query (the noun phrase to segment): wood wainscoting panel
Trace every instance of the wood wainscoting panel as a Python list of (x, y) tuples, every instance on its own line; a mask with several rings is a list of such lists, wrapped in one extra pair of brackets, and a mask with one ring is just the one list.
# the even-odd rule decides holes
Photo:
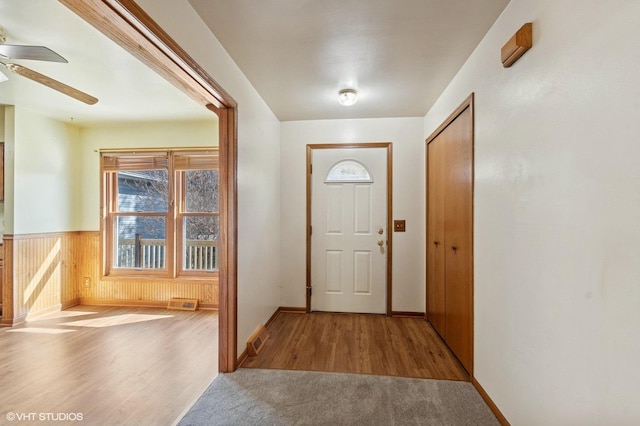
[(77, 282), (78, 290), (78, 294), (81, 299), (91, 298), (93, 295), (93, 289), (98, 282), (100, 277), (100, 258), (101, 254), (100, 243), (100, 231), (84, 231), (77, 234), (77, 252), (76, 252), (78, 268), (78, 277)]
[(0, 320), (0, 326), (10, 326), (14, 324), (13, 294), (13, 240), (6, 235), (3, 238), (3, 252), (4, 257), (2, 285), (2, 316)]
[[(0, 310), (1, 310), (3, 302), (3, 286), (4, 278), (3, 280), (4, 260), (4, 246), (0, 244)], [(0, 317), (1, 319), (1, 314)]]
[(218, 278), (206, 280), (132, 279), (106, 279), (100, 275), (100, 232), (77, 232), (17, 235), (4, 235), (5, 255), (2, 296), (2, 318), (0, 325), (11, 326), (24, 322), (27, 318), (72, 306), (80, 303), (119, 306), (150, 306), (165, 307), (171, 297), (194, 298), (199, 300), (200, 307), (206, 309), (218, 309)]
[[(102, 277), (101, 273), (100, 232), (80, 232), (78, 238), (79, 273), (78, 278), (80, 300), (82, 304), (110, 305), (115, 306), (148, 306), (165, 307), (172, 297), (198, 299), (200, 308), (217, 309), (219, 301), (219, 286), (217, 277), (208, 280), (148, 278), (116, 278)], [(84, 284), (88, 278), (88, 285)]]
[(104, 279), (98, 281), (96, 285), (91, 286), (88, 296), (84, 295), (81, 299), (82, 304), (100, 304), (116, 306), (150, 306), (165, 307), (170, 299), (174, 297), (182, 298), (197, 299), (201, 308), (217, 308), (218, 304), (217, 290), (218, 286), (217, 280), (210, 282), (199, 282), (177, 281), (122, 279), (118, 280)]
[(73, 305), (78, 299), (76, 280), (76, 272), (77, 264), (75, 258), (76, 249), (75, 240), (77, 233), (73, 232), (15, 235), (8, 235), (4, 236), (5, 260), (4, 289), (3, 293), (7, 293), (3, 307), (3, 325), (13, 325), (23, 321), (28, 317)]

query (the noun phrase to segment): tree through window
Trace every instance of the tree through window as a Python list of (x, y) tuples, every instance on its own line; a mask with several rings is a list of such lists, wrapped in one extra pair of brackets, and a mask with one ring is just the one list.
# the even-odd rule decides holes
[(173, 277), (180, 275), (200, 275), (217, 271), (217, 242), (219, 238), (219, 176), (217, 151), (163, 151), (138, 154), (131, 152), (102, 153), (103, 188), (103, 242), (105, 249), (105, 275), (133, 274), (162, 275)]

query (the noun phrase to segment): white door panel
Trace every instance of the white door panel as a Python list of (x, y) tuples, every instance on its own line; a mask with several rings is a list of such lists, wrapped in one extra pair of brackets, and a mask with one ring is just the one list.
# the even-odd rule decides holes
[[(386, 148), (359, 148), (355, 149), (317, 149), (313, 151), (312, 196), (311, 277), (312, 294), (311, 299), (312, 310), (319, 311), (378, 313), (386, 313), (387, 223), (387, 203)], [(328, 171), (343, 160), (354, 160), (366, 168), (372, 180), (368, 182), (356, 177), (353, 181), (349, 181), (349, 170), (345, 171), (347, 182), (326, 181)]]

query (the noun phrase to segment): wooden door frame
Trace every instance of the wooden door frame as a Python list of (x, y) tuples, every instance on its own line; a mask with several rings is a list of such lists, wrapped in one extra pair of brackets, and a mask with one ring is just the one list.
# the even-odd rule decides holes
[(392, 316), (392, 238), (393, 234), (392, 219), (392, 201), (393, 197), (392, 174), (392, 142), (372, 142), (370, 143), (324, 144), (307, 144), (306, 173), (306, 284), (306, 312), (311, 313), (311, 224), (312, 216), (311, 212), (312, 204), (312, 162), (313, 150), (328, 149), (351, 149), (374, 148), (386, 149), (387, 163), (387, 257), (386, 284), (386, 316)]
[(170, 82), (205, 108), (218, 115), (219, 125), (220, 179), (220, 197), (219, 294), (219, 372), (233, 372), (237, 367), (237, 102), (141, 8), (132, 0), (58, 0), (64, 5)]
[[(475, 121), (474, 102), (475, 94), (471, 93), (443, 122), (425, 141), (425, 164), (428, 168), (428, 145), (435, 139), (469, 107), (471, 117), (471, 187), (472, 199), (474, 201), (475, 173)], [(472, 201), (471, 206), (471, 213), (472, 217), (471, 224), (471, 268), (472, 272), (471, 277), (471, 340), (470, 344), (471, 352), (471, 367), (469, 373), (470, 378), (473, 382), (474, 348), (474, 264), (474, 202)], [(425, 262), (426, 273), (425, 278), (426, 282), (425, 319), (428, 321), (429, 310), (428, 293), (429, 282), (428, 281), (429, 274), (428, 267), (428, 261)], [(428, 246), (430, 239), (428, 234), (429, 224), (429, 216), (428, 195), (425, 200), (426, 204), (426, 241), (425, 252), (428, 256)], [(425, 174), (425, 188), (428, 192), (428, 169)]]

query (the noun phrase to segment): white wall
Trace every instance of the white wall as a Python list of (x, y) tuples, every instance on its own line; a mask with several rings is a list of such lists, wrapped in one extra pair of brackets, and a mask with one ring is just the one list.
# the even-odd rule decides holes
[(194, 58), (238, 103), (238, 313), (238, 353), (245, 349), (247, 340), (260, 323), (265, 323), (281, 303), (279, 286), (280, 280), (278, 243), (280, 236), (280, 177), (279, 148), (280, 123), (233, 61), (186, 0), (141, 0), (137, 3)]
[(78, 129), (68, 124), (47, 118), (25, 108), (14, 107), (13, 132), (14, 140), (8, 144), (7, 157), (13, 161), (13, 172), (6, 170), (12, 177), (13, 183), (8, 179), (10, 197), (7, 201), (7, 233), (20, 234), (47, 232), (60, 232), (77, 230), (79, 219), (79, 182), (77, 178), (78, 160)]
[(4, 142), (5, 136), (5, 107), (4, 105), (0, 105), (0, 142)]
[[(5, 142), (5, 109), (4, 105), (0, 105), (0, 142)], [(0, 202), (0, 239), (4, 231), (4, 202)]]
[[(476, 92), (475, 201), (475, 376), (512, 424), (638, 424), (640, 420), (640, 334), (640, 130), (639, 37), (640, 2), (633, 0), (590, 1), (578, 0), (513, 0), (424, 120), (425, 136), (432, 132), (469, 93)], [(533, 21), (534, 45), (510, 70), (500, 65), (500, 48), (523, 23)]]
[(3, 235), (9, 233), (13, 233), (13, 198), (14, 192), (13, 188), (14, 152), (15, 139), (14, 135), (15, 131), (14, 121), (15, 113), (15, 106), (3, 106), (3, 117), (4, 121), (3, 132), (3, 139), (5, 144), (4, 161), (4, 192), (3, 215)]
[(116, 125), (96, 125), (81, 127), (79, 135), (80, 139), (79, 154), (81, 169), (79, 190), (81, 195), (80, 208), (80, 229), (86, 231), (96, 231), (100, 229), (100, 149), (119, 148), (149, 148), (218, 146), (218, 126), (217, 117), (212, 113), (212, 119), (204, 121), (159, 122), (142, 123), (124, 123)]
[(406, 219), (407, 233), (393, 233), (393, 284), (392, 307), (394, 311), (425, 312), (424, 243), (424, 155), (423, 120), (419, 118), (388, 118), (380, 119), (297, 121), (281, 123), (281, 223), (287, 225), (282, 227), (280, 243), (283, 301), (284, 306), (304, 307), (306, 303), (306, 158), (306, 145), (313, 143), (393, 142), (393, 219)]

